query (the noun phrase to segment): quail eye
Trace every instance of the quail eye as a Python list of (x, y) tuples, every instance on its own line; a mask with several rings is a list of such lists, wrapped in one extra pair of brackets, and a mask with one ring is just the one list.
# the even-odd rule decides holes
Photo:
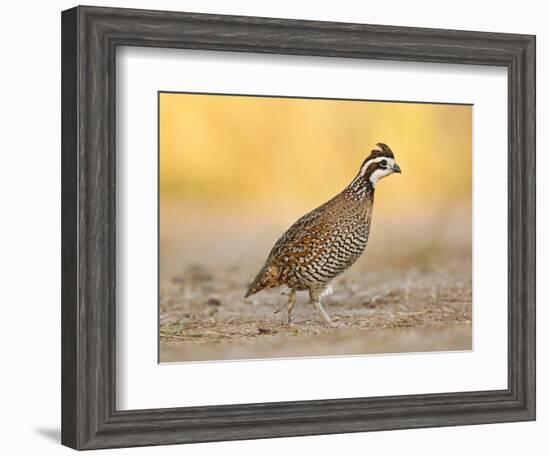
[(382, 167), (386, 167), (387, 165), (387, 160), (383, 160), (380, 162)]

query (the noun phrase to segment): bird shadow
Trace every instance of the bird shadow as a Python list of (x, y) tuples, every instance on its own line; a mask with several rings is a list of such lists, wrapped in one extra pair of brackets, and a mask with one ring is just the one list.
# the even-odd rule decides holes
[(43, 437), (48, 440), (58, 443), (61, 441), (61, 430), (58, 428), (38, 428), (34, 430), (37, 434)]

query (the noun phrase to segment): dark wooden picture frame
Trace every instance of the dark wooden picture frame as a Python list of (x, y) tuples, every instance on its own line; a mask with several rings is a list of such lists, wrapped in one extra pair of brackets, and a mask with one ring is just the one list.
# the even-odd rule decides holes
[[(535, 420), (535, 36), (323, 22), (92, 7), (78, 7), (62, 12), (62, 443), (76, 449), (87, 449), (262, 438)], [(117, 46), (137, 46), (409, 61), (502, 66), (508, 69), (508, 388), (504, 390), (345, 399), (123, 411), (116, 409), (115, 328), (116, 251), (115, 170), (115, 53)]]

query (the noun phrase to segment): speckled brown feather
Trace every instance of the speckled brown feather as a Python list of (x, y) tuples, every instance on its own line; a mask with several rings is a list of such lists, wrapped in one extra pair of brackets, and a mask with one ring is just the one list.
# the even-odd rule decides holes
[[(300, 218), (277, 240), (265, 263), (248, 290), (245, 298), (265, 288), (272, 288), (285, 285), (294, 290), (323, 289), (334, 278), (350, 267), (364, 251), (368, 240), (374, 197), (374, 187), (368, 177), (377, 168), (378, 163), (370, 164), (363, 176), (359, 174), (343, 191), (319, 207)], [(373, 158), (384, 156), (393, 158), (393, 154), (386, 144), (378, 144), (379, 150), (374, 150), (364, 163)]]

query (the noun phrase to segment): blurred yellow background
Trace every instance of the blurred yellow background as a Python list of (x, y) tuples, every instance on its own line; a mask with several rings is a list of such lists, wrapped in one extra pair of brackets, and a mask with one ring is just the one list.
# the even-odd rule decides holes
[(386, 178), (377, 186), (371, 235), (366, 257), (387, 263), (427, 264), (436, 258), (460, 255), (467, 263), (471, 253), (472, 136), (472, 106), (458, 105), (331, 100), (163, 93), (160, 97), (160, 257), (161, 275), (177, 274), (188, 264), (237, 264), (255, 269), (259, 266), (278, 237), (298, 218), (338, 193), (354, 178), (362, 162), (379, 141), (386, 143), (392, 148), (403, 173)]
[(160, 97), (160, 180), (161, 198), (212, 205), (237, 203), (251, 208), (259, 204), (274, 204), (278, 207), (313, 205), (323, 202), (346, 186), (356, 174), (361, 163), (378, 142), (385, 142), (391, 147), (403, 171), (402, 176), (383, 182), (377, 194), (377, 211), (438, 207), (450, 204), (470, 204), (472, 169), (472, 106), (455, 105), (281, 98), (163, 93)]
[[(186, 94), (160, 94), (160, 178), (159, 273), (161, 337), (168, 343), (160, 345), (165, 360), (169, 347), (175, 350), (171, 360), (254, 358), (263, 357), (366, 353), (374, 349), (383, 352), (416, 350), (419, 339), (431, 350), (471, 349), (471, 312), (472, 106), (453, 105)], [(366, 250), (352, 267), (334, 281), (335, 294), (327, 299), (329, 312), (349, 324), (348, 343), (338, 339), (318, 339), (322, 333), (305, 297), (298, 296), (296, 324), (283, 328), (273, 312), (284, 303), (283, 289), (265, 290), (246, 300), (242, 297), (278, 238), (292, 223), (345, 188), (356, 175), (362, 162), (379, 141), (390, 145), (403, 174), (390, 175), (377, 185), (370, 234)], [(418, 328), (415, 337), (398, 349), (387, 343), (401, 333), (393, 332), (378, 346), (371, 335), (389, 328)], [(267, 339), (255, 336), (270, 327)], [(257, 343), (261, 340), (267, 340), (264, 350)]]

